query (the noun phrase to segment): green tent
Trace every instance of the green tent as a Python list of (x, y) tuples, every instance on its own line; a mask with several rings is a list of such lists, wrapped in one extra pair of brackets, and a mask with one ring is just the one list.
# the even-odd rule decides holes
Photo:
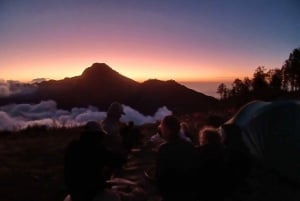
[(250, 152), (254, 157), (260, 160), (266, 167), (277, 171), (280, 175), (295, 181), (300, 182), (300, 101), (289, 100), (291, 101), (278, 101), (272, 102), (254, 101), (249, 103), (244, 106), (229, 120), (224, 124), (235, 124), (240, 127), (242, 134), (242, 138)]

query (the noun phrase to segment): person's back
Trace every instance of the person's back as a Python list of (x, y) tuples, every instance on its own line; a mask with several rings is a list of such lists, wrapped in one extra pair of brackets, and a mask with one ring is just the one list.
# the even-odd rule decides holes
[(167, 143), (161, 146), (158, 153), (157, 170), (157, 177), (158, 187), (163, 196), (169, 200), (185, 198), (185, 196), (188, 201), (188, 197), (193, 195), (195, 191), (194, 187), (195, 183), (196, 167), (196, 153), (194, 147), (189, 143), (181, 139), (179, 139)]
[(101, 171), (104, 166), (103, 162), (105, 161), (104, 157), (104, 150), (101, 150), (101, 147), (91, 145), (81, 141), (73, 141), (69, 146), (66, 153), (65, 160), (65, 177), (66, 185), (72, 198), (72, 201), (84, 201), (92, 200), (95, 195), (100, 191), (98, 190), (104, 189), (105, 185), (105, 178)]
[(98, 193), (104, 192), (106, 185), (106, 180), (110, 178), (109, 170), (106, 175), (105, 170), (119, 166), (122, 161), (120, 161), (120, 157), (110, 152), (103, 146), (102, 141), (102, 137), (104, 134), (99, 125), (95, 122), (89, 122), (86, 127), (87, 127), (86, 131), (82, 133), (79, 140), (74, 141), (70, 143), (67, 149), (65, 156), (64, 172), (65, 176), (65, 183), (73, 201), (88, 201), (93, 199)]
[(121, 129), (120, 127), (120, 123), (118, 122), (108, 120), (110, 119), (106, 119), (101, 123), (103, 128), (107, 133), (104, 137), (103, 141), (104, 141), (105, 146), (110, 150), (117, 153), (122, 153), (124, 152), (123, 143), (123, 139), (121, 135), (120, 134)]
[(224, 197), (224, 187), (225, 169), (224, 158), (225, 150), (223, 145), (221, 142), (221, 137), (217, 130), (213, 128), (207, 127), (200, 131), (199, 136), (200, 141), (200, 145), (197, 149), (198, 153), (199, 167), (199, 199), (204, 201), (207, 200), (222, 200)]
[(199, 173), (199, 196), (201, 200), (221, 200), (224, 196), (224, 192), (225, 178), (224, 155), (224, 149), (222, 146), (214, 145), (205, 145), (198, 148), (198, 152), (199, 168), (200, 166)]
[(104, 135), (104, 136), (103, 140), (106, 147), (108, 149), (115, 153), (123, 154), (125, 158), (126, 157), (127, 153), (127, 152), (123, 145), (123, 139), (121, 135), (121, 125), (120, 119), (122, 115), (123, 114), (124, 114), (122, 105), (121, 104), (117, 102), (113, 102), (108, 109), (106, 118), (101, 122), (102, 129), (108, 134)]
[(237, 125), (233, 124), (229, 124), (227, 125), (223, 125), (222, 128), (224, 132), (225, 136), (224, 143), (226, 147), (225, 156), (225, 160), (227, 180), (227, 184), (226, 188), (229, 196), (244, 182), (250, 171), (252, 167), (252, 158), (250, 155), (249, 151), (243, 141), (242, 136), (241, 129)]
[(120, 133), (123, 139), (123, 147), (128, 151), (126, 152), (130, 152), (132, 148), (138, 146), (136, 145), (140, 145), (140, 132), (138, 128), (136, 127), (132, 121), (131, 121), (122, 129), (121, 129)]
[[(196, 151), (193, 145), (179, 138), (178, 134), (180, 126), (178, 122), (178, 130), (177, 127), (177, 120), (172, 116), (168, 116), (162, 121), (163, 127), (171, 127), (173, 126), (168, 124), (176, 124), (175, 129), (171, 128), (163, 128), (162, 133), (163, 137), (168, 141), (159, 148), (158, 154), (156, 172), (157, 186), (162, 196), (163, 200), (195, 200), (196, 191), (195, 184), (196, 180), (197, 168)], [(169, 131), (165, 131), (169, 129), (171, 130), (170, 137), (166, 136)]]

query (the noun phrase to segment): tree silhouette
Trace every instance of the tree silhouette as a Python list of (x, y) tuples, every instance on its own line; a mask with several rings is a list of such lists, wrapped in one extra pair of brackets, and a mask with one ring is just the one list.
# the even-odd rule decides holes
[(223, 83), (218, 86), (217, 93), (219, 93), (223, 104), (224, 102), (228, 106), (236, 106), (244, 104), (249, 101), (258, 99), (267, 101), (285, 98), (293, 98), (300, 99), (300, 93), (297, 92), (300, 91), (300, 48), (296, 48), (290, 53), (289, 57), (285, 62), (281, 69), (276, 68), (268, 70), (263, 66), (258, 66), (254, 71), (252, 80), (245, 76), (243, 81), (237, 77), (232, 84), (232, 88), (228, 88)]
[(244, 85), (244, 88), (246, 89), (244, 89), (246, 93), (249, 93), (250, 92), (252, 88), (251, 89), (252, 85), (252, 80), (251, 80), (247, 77), (244, 78), (244, 83), (243, 81)]
[(282, 70), (278, 69), (271, 69), (267, 72), (269, 83), (270, 88), (275, 90), (278, 91), (282, 89), (283, 87), (283, 79)]
[(292, 91), (296, 91), (300, 90), (300, 48), (296, 48), (298, 49), (294, 49), (292, 53), (290, 54), (288, 59), (285, 62), (285, 63), (282, 68), (284, 84), (288, 90)]
[(231, 94), (234, 96), (243, 96), (248, 95), (246, 94), (250, 92), (250, 88), (251, 80), (250, 82), (249, 78), (245, 78), (244, 81), (245, 79), (244, 83), (243, 81), (239, 79), (235, 79), (233, 83), (232, 84), (232, 90)]
[(266, 68), (264, 66), (261, 66), (257, 67), (253, 75), (252, 86), (254, 91), (262, 91), (268, 87), (268, 83), (266, 79), (267, 77)]
[(222, 100), (228, 98), (228, 90), (227, 86), (223, 83), (221, 83), (218, 87), (217, 89), (217, 93), (220, 94), (220, 99)]

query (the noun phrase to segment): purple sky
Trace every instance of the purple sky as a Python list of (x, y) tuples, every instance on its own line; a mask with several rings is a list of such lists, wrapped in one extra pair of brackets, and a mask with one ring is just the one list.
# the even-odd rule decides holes
[(280, 68), (294, 48), (300, 47), (300, 0), (229, 0), (225, 1), (221, 0), (186, 0), (48, 0), (0, 0), (0, 79), (28, 81), (37, 78), (45, 78), (60, 79), (81, 74), (84, 69), (95, 62), (104, 62), (122, 74), (138, 81), (142, 81), (149, 78), (172, 79), (183, 81), (231, 80), (237, 77), (252, 76), (255, 68), (262, 65), (268, 68)]

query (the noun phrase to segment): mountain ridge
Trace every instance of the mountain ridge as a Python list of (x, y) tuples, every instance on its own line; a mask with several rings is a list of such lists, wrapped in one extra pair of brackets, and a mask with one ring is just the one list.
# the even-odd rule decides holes
[[(159, 107), (166, 106), (175, 113), (179, 114), (197, 112), (203, 112), (207, 111), (215, 105), (218, 101), (214, 98), (188, 88), (183, 85), (178, 83), (174, 80), (170, 80), (164, 81), (156, 79), (150, 79), (140, 83), (121, 74), (113, 69), (105, 63), (95, 63), (91, 66), (86, 68), (81, 75), (59, 80), (48, 80), (37, 84), (37, 92), (30, 98), (26, 97), (23, 101), (21, 96), (14, 100), (13, 98), (9, 99), (12, 102), (36, 102), (44, 100), (52, 100), (56, 101), (58, 108), (66, 109), (70, 109), (74, 107), (80, 107), (95, 106), (102, 110), (106, 110), (112, 101), (116, 101), (129, 106), (145, 114), (152, 115)], [(0, 100), (1, 105), (6, 101)]]

